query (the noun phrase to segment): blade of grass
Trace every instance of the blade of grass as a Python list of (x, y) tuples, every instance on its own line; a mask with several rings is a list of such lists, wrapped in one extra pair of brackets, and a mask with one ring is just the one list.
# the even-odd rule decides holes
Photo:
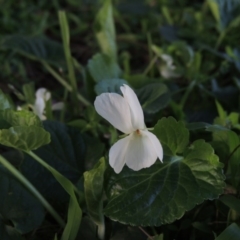
[(63, 11), (59, 11), (58, 14), (62, 38), (64, 51), (67, 64), (68, 72), (68, 76), (72, 89), (72, 94), (73, 92), (72, 98), (74, 103), (78, 102), (77, 101), (77, 91), (78, 93), (77, 87), (77, 83), (75, 74), (74, 69), (72, 57), (70, 47), (70, 37), (69, 28), (67, 20), (66, 13)]
[(50, 171), (55, 178), (61, 185), (68, 194), (69, 194), (70, 198), (68, 210), (68, 220), (62, 235), (61, 240), (75, 240), (75, 239), (77, 235), (80, 224), (81, 223), (82, 211), (79, 205), (79, 203), (75, 193), (77, 193), (80, 197), (81, 193), (78, 190), (72, 183), (70, 180), (65, 177), (55, 169), (48, 164), (42, 159), (35, 154), (34, 152), (30, 151), (27, 152), (28, 156), (29, 155), (48, 170)]
[(193, 80), (189, 85), (186, 90), (180, 102), (179, 106), (183, 111), (183, 109), (188, 98), (191, 92), (196, 84), (196, 80)]

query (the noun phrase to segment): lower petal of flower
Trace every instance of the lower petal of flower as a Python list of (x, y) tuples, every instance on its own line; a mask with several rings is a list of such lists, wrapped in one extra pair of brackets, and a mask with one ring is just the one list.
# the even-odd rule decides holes
[(154, 147), (155, 150), (158, 157), (161, 162), (163, 161), (163, 149), (161, 144), (158, 138), (152, 133), (148, 131), (144, 131), (144, 134), (147, 135), (147, 136), (151, 142), (153, 147)]
[(139, 134), (134, 133), (130, 135), (131, 139), (130, 137), (129, 145), (126, 152), (126, 165), (130, 168), (136, 171), (140, 170), (140, 169), (149, 167), (154, 164), (158, 157), (156, 152), (155, 147), (150, 139), (148, 134), (145, 133), (149, 131), (142, 130)]
[(126, 154), (128, 150), (129, 143), (131, 139), (131, 135), (130, 135), (116, 142), (111, 148), (109, 152), (109, 161), (110, 165), (114, 170), (117, 173), (121, 172), (122, 169), (126, 162)]

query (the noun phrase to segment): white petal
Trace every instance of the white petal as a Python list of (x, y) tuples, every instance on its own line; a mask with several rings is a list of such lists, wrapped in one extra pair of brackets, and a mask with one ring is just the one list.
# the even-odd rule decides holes
[(58, 102), (53, 104), (52, 105), (52, 110), (62, 110), (64, 106), (64, 103), (62, 102)]
[(33, 110), (36, 115), (42, 120), (45, 120), (46, 119), (44, 115), (43, 115), (45, 107), (45, 103), (44, 99), (40, 98), (37, 98), (35, 101), (35, 103), (33, 107)]
[(157, 159), (157, 153), (155, 149), (155, 147), (150, 139), (148, 134), (144, 133), (148, 131), (140, 131), (140, 135), (139, 135), (135, 133), (131, 134), (131, 140), (128, 147), (126, 154), (126, 165), (130, 168), (136, 171), (140, 170), (140, 169), (149, 167), (154, 164)]
[(49, 91), (47, 89), (43, 88), (39, 88), (36, 92), (36, 98), (41, 98), (45, 100), (46, 101), (48, 101), (50, 99), (51, 95)]
[(126, 100), (121, 95), (114, 93), (104, 93), (99, 96), (96, 99), (94, 103), (95, 108), (99, 115), (100, 115), (108, 121), (116, 128), (120, 130), (121, 132), (126, 133), (130, 133), (134, 130), (131, 123), (131, 118), (130, 109), (128, 104)]
[(173, 64), (173, 59), (170, 55), (164, 54), (161, 55), (162, 60), (163, 60), (168, 64), (166, 65), (170, 65), (169, 66)]
[(152, 145), (154, 148), (158, 157), (161, 162), (163, 161), (163, 149), (161, 144), (158, 138), (152, 133), (148, 131), (144, 131), (144, 134), (148, 137), (152, 144)]
[(121, 88), (120, 88), (122, 92), (124, 97), (127, 101), (130, 107), (131, 112), (131, 116), (132, 124), (135, 130), (139, 129), (143, 129), (145, 128), (143, 111), (138, 99), (134, 91), (128, 86), (124, 84)]
[(124, 138), (115, 143), (111, 148), (109, 152), (109, 161), (110, 165), (114, 170), (117, 173), (119, 173), (122, 169), (126, 161), (126, 152), (128, 148), (130, 140), (131, 140), (131, 136), (128, 136)]

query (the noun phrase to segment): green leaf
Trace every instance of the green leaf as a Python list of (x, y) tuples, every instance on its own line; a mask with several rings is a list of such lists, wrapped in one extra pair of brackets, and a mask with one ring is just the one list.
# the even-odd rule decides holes
[(211, 234), (212, 233), (211, 228), (206, 224), (208, 223), (203, 222), (195, 221), (197, 222), (193, 222), (192, 225), (194, 228), (199, 230), (199, 231)]
[(103, 54), (99, 54), (94, 55), (92, 59), (88, 61), (88, 65), (87, 66), (90, 73), (95, 82), (99, 82), (103, 80), (112, 79), (117, 79), (119, 78), (121, 74), (121, 70), (116, 62), (112, 60), (109, 56)]
[(113, 235), (110, 240), (142, 240), (146, 240), (146, 236), (138, 227), (126, 226), (121, 225), (117, 223), (114, 223), (115, 233), (114, 231)]
[(99, 238), (97, 238), (96, 233), (97, 232), (96, 230), (97, 226), (94, 223), (90, 218), (91, 217), (86, 216), (84, 217), (83, 217), (79, 230), (78, 234), (76, 238), (76, 239), (80, 239), (99, 240)]
[(17, 127), (12, 127), (8, 129), (4, 129), (0, 130), (0, 144), (18, 149), (18, 150), (27, 151), (27, 152), (38, 148), (43, 145), (48, 144), (50, 141), (50, 134), (43, 129), (43, 128), (35, 126), (15, 126)]
[[(228, 130), (224, 130), (226, 131), (218, 131), (213, 133), (213, 144), (216, 146), (217, 150), (219, 146), (220, 150), (220, 151), (224, 151), (224, 155), (223, 159), (224, 161), (229, 160), (228, 164), (230, 172), (230, 175), (231, 181), (234, 187), (238, 187), (240, 182), (239, 173), (240, 175), (240, 161), (239, 163), (240, 155), (240, 148), (238, 147), (240, 143), (239, 137), (235, 132)], [(223, 146), (225, 146), (228, 148), (223, 148)], [(229, 154), (233, 153), (231, 156)]]
[(15, 229), (19, 232), (23, 234), (28, 232), (40, 226), (44, 218), (45, 213), (43, 208), (39, 201), (27, 190), (16, 180), (2, 167), (0, 167), (0, 190), (1, 194), (0, 203), (0, 214), (3, 218), (5, 222), (10, 221), (13, 225)]
[(104, 227), (103, 205), (103, 192), (104, 174), (106, 166), (105, 165), (105, 159), (101, 158), (97, 164), (95, 165), (93, 169), (84, 173), (84, 184), (85, 198), (89, 214), (92, 219), (98, 226), (100, 229), (103, 225)]
[(9, 225), (5, 225), (3, 221), (2, 220), (1, 218), (0, 221), (0, 239), (7, 240), (24, 240), (23, 236), (22, 238), (19, 232), (13, 227)]
[(113, 220), (121, 222), (125, 224), (147, 226), (158, 226), (164, 224), (170, 223), (182, 217), (186, 211), (190, 210), (196, 205), (201, 203), (206, 199), (215, 199), (222, 193), (225, 185), (222, 170), (217, 157), (214, 153), (214, 151), (210, 145), (202, 140), (196, 140), (189, 148), (185, 149), (183, 156), (176, 156), (163, 159), (163, 164), (159, 162), (148, 169), (143, 169), (136, 172), (125, 167), (120, 174), (115, 174), (112, 170), (110, 171), (107, 186), (107, 193), (109, 200), (104, 213)]
[(216, 0), (208, 0), (208, 4), (216, 21), (217, 21), (219, 24), (221, 19), (220, 15), (219, 8)]
[[(50, 143), (41, 147), (37, 149), (34, 153), (44, 160), (45, 162), (53, 167), (64, 176), (72, 182), (76, 184), (81, 177), (83, 173), (84, 169), (84, 163), (85, 151), (86, 147), (83, 139), (81, 134), (73, 128), (67, 126), (59, 122), (53, 121), (44, 121), (43, 124), (46, 131), (50, 133), (51, 141)], [(55, 178), (45, 168), (35, 161), (29, 155), (25, 154), (21, 167), (22, 172), (29, 180), (42, 194), (48, 201), (57, 206), (67, 202), (69, 198), (65, 191), (62, 188)]]
[(231, 123), (233, 126), (238, 124), (239, 122), (239, 113), (235, 112), (231, 112), (228, 117), (231, 122)]
[(34, 82), (29, 82), (31, 83), (24, 84), (22, 88), (26, 102), (32, 104), (34, 104), (35, 98), (35, 91)]
[(220, 103), (216, 100), (215, 99), (215, 103), (217, 107), (219, 117), (221, 118), (219, 119), (225, 120), (227, 117), (227, 115)]
[(207, 130), (205, 129), (209, 126), (211, 126), (211, 124), (203, 122), (195, 122), (193, 123), (186, 123), (186, 126), (189, 131), (202, 130)]
[[(68, 211), (68, 220), (62, 235), (62, 240), (75, 240), (81, 222), (82, 212), (78, 202), (78, 198), (76, 197), (75, 192), (76, 190), (80, 195), (80, 193), (70, 180), (64, 176), (69, 170), (71, 177), (76, 170), (74, 169), (70, 172), (68, 167), (63, 163), (57, 163), (54, 158), (58, 153), (60, 157), (64, 157), (64, 160), (74, 163), (73, 164), (76, 169), (78, 164), (75, 162), (75, 158), (80, 162), (79, 165), (83, 165), (83, 161), (79, 161), (83, 156), (78, 154), (82, 154), (82, 151), (78, 151), (83, 147), (79, 144), (83, 143), (79, 139), (79, 134), (71, 128), (67, 133), (66, 128), (63, 124), (55, 122), (49, 122), (45, 121), (44, 124), (50, 128), (49, 131), (52, 130), (51, 134), (54, 139), (50, 147), (45, 148), (45, 153), (50, 158), (43, 160), (34, 153), (32, 151), (28, 153), (31, 157), (39, 163), (51, 173), (64, 190), (68, 193), (70, 197)], [(45, 184), (43, 188), (50, 188), (52, 192), (50, 193), (51, 195), (57, 191), (60, 186), (55, 184), (55, 188), (53, 190), (51, 183), (51, 178), (46, 179), (45, 178), (47, 176), (42, 177), (43, 170), (39, 170), (39, 166), (38, 165), (37, 172), (42, 180), (39, 185)], [(59, 198), (55, 198), (55, 202), (57, 203), (63, 200), (60, 194)], [(59, 164), (61, 169), (64, 174), (62, 174), (56, 169)], [(63, 138), (58, 137), (58, 133), (59, 134), (63, 132)], [(51, 161), (55, 168), (54, 168), (49, 164), (47, 162)], [(29, 169), (30, 164), (26, 164), (27, 169)], [(39, 178), (35, 179), (39, 184)], [(44, 183), (44, 178), (47, 181)], [(68, 150), (65, 152), (66, 148)], [(33, 169), (31, 167), (31, 172)], [(41, 152), (44, 153), (44, 151)]]
[(24, 110), (19, 111), (15, 111), (11, 109), (7, 109), (3, 111), (0, 111), (0, 119), (2, 119), (12, 126), (31, 126), (42, 127), (42, 123), (38, 116), (31, 112)]
[(231, 209), (236, 210), (234, 211), (238, 212), (239, 215), (240, 213), (240, 199), (237, 198), (231, 195), (225, 195), (219, 198), (221, 199), (218, 199)]
[(218, 23), (219, 27), (220, 30), (222, 31), (229, 27), (233, 24), (234, 26), (234, 21), (236, 20), (239, 15), (240, 6), (240, 2), (237, 0), (208, 0), (208, 3), (213, 14)]
[(164, 154), (172, 156), (177, 154), (178, 153), (182, 153), (186, 147), (189, 141), (189, 132), (182, 122), (178, 122), (172, 117), (168, 117), (170, 118), (163, 118), (160, 120), (158, 122), (155, 126), (153, 132), (159, 139), (162, 145), (164, 150)]
[(12, 108), (12, 106), (9, 100), (5, 94), (3, 93), (1, 89), (0, 90), (0, 110), (4, 110), (7, 109)]
[(117, 57), (117, 46), (115, 40), (116, 36), (115, 35), (115, 31), (113, 15), (112, 3), (111, 0), (104, 0), (103, 5), (100, 9), (97, 15), (95, 20), (94, 27), (95, 33), (102, 52), (103, 53), (107, 55), (112, 59), (116, 61)]
[(170, 99), (170, 95), (168, 91), (168, 89), (166, 85), (161, 83), (153, 83), (145, 86), (140, 89), (137, 90), (137, 94), (140, 102), (144, 111), (148, 113), (155, 113), (164, 108), (168, 103)]
[(101, 142), (98, 138), (90, 137), (90, 136), (85, 134), (84, 137), (84, 141), (85, 141), (87, 146), (86, 157), (87, 161), (86, 162), (85, 167), (87, 170), (92, 169), (97, 162), (97, 160), (103, 156), (105, 148), (105, 146), (102, 141)]
[(125, 80), (121, 79), (106, 79), (101, 81), (96, 84), (94, 89), (95, 89), (96, 94), (99, 95), (102, 93), (111, 92), (122, 94), (121, 93), (120, 87), (124, 84), (128, 85), (128, 84)]
[[(163, 240), (164, 239), (164, 235), (162, 234), (160, 235), (155, 236), (154, 235), (153, 240)], [(150, 240), (150, 238), (147, 239)]]
[(217, 238), (214, 239), (216, 240), (239, 240), (240, 238), (240, 230), (239, 226), (235, 223), (233, 223), (225, 229)]
[(21, 54), (29, 58), (34, 60), (43, 61), (54, 65), (58, 67), (64, 67), (65, 65), (65, 58), (64, 54), (63, 49), (60, 43), (51, 40), (44, 36), (37, 36), (31, 37), (19, 35), (11, 35), (4, 38), (0, 47), (7, 49), (10, 49), (16, 51)]

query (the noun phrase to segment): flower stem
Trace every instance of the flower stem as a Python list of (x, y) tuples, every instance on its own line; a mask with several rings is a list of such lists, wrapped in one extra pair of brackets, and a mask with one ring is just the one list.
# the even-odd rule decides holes
[(143, 75), (147, 75), (147, 74), (152, 68), (156, 62), (158, 58), (158, 56), (155, 56), (150, 62), (149, 64), (143, 73)]
[(104, 220), (103, 218), (101, 224), (98, 224), (98, 236), (100, 240), (104, 240), (105, 236), (105, 225)]

